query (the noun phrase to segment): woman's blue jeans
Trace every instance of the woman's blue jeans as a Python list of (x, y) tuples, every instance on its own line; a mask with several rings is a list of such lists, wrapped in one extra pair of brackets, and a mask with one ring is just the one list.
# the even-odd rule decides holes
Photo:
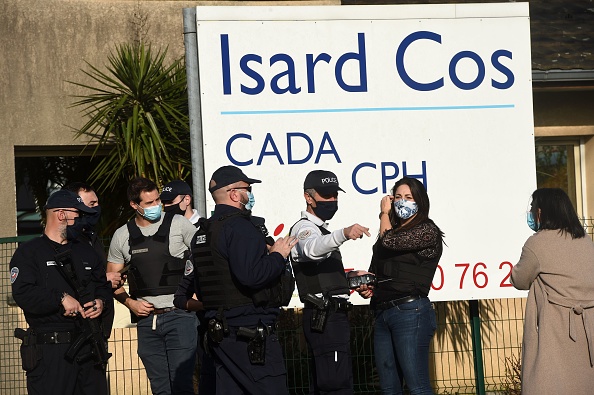
[(431, 303), (427, 297), (407, 303), (385, 310), (378, 310), (376, 314), (374, 344), (375, 359), (380, 381), (381, 388), (384, 395), (403, 395), (403, 383), (405, 382), (412, 395), (421, 395), (434, 394), (430, 385), (429, 370), (429, 349), (431, 340), (436, 329), (436, 317)]

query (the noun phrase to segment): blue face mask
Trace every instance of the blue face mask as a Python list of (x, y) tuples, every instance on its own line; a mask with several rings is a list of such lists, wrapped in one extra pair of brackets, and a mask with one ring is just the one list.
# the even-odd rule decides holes
[(415, 215), (418, 211), (418, 205), (413, 201), (409, 201), (404, 199), (400, 199), (393, 203), (396, 215), (401, 219), (406, 220), (410, 218)]
[(248, 202), (244, 204), (245, 209), (248, 210), (252, 210), (255, 204), (255, 198), (251, 191), (246, 191), (248, 199)]
[(527, 223), (530, 229), (536, 232), (538, 231), (540, 227), (540, 223), (536, 222), (534, 218), (533, 213), (530, 211), (528, 211), (527, 214)]
[(161, 205), (157, 205), (145, 208), (144, 209), (144, 214), (140, 214), (149, 221), (154, 222), (160, 219), (161, 215)]

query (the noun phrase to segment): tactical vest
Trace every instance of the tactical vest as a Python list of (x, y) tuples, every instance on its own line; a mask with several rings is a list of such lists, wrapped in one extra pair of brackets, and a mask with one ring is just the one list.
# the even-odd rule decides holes
[[(252, 290), (238, 282), (231, 274), (228, 261), (220, 254), (218, 246), (221, 232), (226, 222), (233, 218), (242, 217), (236, 220), (246, 220), (251, 222), (249, 213), (235, 212), (221, 217), (208, 219), (201, 218), (199, 222), (199, 229), (195, 235), (192, 244), (192, 252), (194, 263), (195, 276), (198, 282), (201, 295), (201, 300), (206, 310), (229, 309), (236, 307), (252, 305), (258, 307), (280, 307), (284, 301), (281, 285), (281, 279), (283, 275), (269, 287), (256, 291)], [(265, 236), (258, 230), (262, 237), (261, 243), (265, 244)]]
[(134, 298), (148, 296), (174, 294), (181, 279), (185, 268), (185, 263), (189, 256), (189, 250), (184, 254), (184, 258), (177, 258), (170, 255), (169, 248), (169, 235), (173, 216), (165, 212), (162, 224), (153, 236), (144, 236), (137, 225), (134, 218), (127, 223), (131, 259), (128, 277), (131, 294)]
[(437, 258), (429, 259), (422, 257), (416, 253), (407, 251), (407, 252), (396, 253), (392, 250), (387, 249), (381, 245), (381, 240), (378, 240), (373, 248), (374, 258), (370, 270), (378, 276), (378, 280), (389, 280), (382, 282), (376, 290), (376, 294), (380, 297), (381, 289), (389, 287), (405, 295), (412, 295), (427, 296), (430, 290), (431, 285), (441, 254)]
[[(317, 294), (321, 293), (329, 296), (349, 294), (349, 290), (340, 251), (337, 249), (331, 253), (329, 257), (322, 261), (309, 261), (295, 262), (292, 258), (291, 260), (301, 301), (304, 302), (306, 294)], [(318, 226), (323, 236), (332, 233), (323, 227), (319, 226)], [(300, 220), (308, 220), (305, 217)]]

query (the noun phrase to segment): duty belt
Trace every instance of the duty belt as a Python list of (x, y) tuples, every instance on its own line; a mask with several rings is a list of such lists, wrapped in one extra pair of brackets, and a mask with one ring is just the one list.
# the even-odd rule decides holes
[[(243, 327), (229, 326), (230, 333), (233, 334), (237, 335), (238, 332), (251, 331), (255, 330), (258, 326)], [(278, 323), (275, 322), (273, 325), (260, 324), (263, 326), (266, 335), (271, 335), (275, 333), (277, 331)]]
[[(330, 310), (333, 311), (340, 311), (347, 312), (351, 310), (352, 304), (348, 300), (340, 298), (330, 298), (329, 302)], [(320, 308), (313, 303), (305, 300), (304, 305), (305, 308), (319, 309)]]
[(67, 344), (73, 342), (81, 333), (77, 331), (64, 331), (62, 332), (58, 332), (36, 333), (36, 344)]

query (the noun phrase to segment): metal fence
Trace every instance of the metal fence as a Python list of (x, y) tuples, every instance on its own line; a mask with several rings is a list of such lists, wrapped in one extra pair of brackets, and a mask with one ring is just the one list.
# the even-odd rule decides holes
[[(481, 392), (504, 394), (514, 379), (510, 362), (520, 354), (524, 303), (525, 299), (478, 300), (478, 315), (481, 319), (480, 325), (475, 327), (469, 313), (469, 301), (435, 303), (438, 327), (431, 349), (430, 366), (434, 390), (438, 394), (467, 394)], [(9, 274), (9, 262), (14, 251), (25, 238), (0, 238), (0, 272), (6, 273), (0, 279), (0, 394), (26, 394), (26, 382), (19, 354), (20, 341), (13, 337), (14, 327), (27, 327), (21, 311), (12, 301)], [(136, 328), (121, 328), (113, 330), (109, 343), (110, 350), (113, 354), (108, 367), (111, 393), (131, 395), (150, 394), (150, 388), (141, 362), (136, 354)], [(379, 385), (373, 355), (373, 318), (367, 306), (356, 306), (350, 314), (355, 394), (379, 394)], [(307, 394), (309, 385), (308, 352), (301, 325), (301, 311), (297, 309), (287, 309), (282, 312), (279, 322), (279, 335), (284, 351), (288, 377), (288, 383), (291, 394)], [(475, 359), (473, 352), (473, 346), (480, 358)], [(477, 360), (481, 363), (474, 367)], [(482, 343), (482, 349), (476, 345)]]

